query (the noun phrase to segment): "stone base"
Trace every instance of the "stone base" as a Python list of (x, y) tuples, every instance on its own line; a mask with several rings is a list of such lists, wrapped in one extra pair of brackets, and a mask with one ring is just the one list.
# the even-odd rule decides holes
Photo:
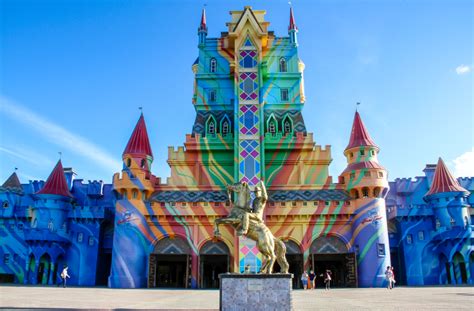
[(292, 274), (248, 274), (227, 273), (219, 275), (220, 281), (220, 310), (226, 311), (229, 310), (235, 311), (262, 310), (292, 310)]

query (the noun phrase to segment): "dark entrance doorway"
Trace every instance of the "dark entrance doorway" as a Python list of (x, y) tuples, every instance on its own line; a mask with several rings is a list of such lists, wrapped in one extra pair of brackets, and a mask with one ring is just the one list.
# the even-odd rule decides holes
[(157, 243), (153, 252), (149, 257), (148, 274), (148, 287), (151, 288), (157, 287), (164, 288), (188, 288), (191, 272), (191, 250), (187, 242), (179, 238), (166, 238), (161, 240)]
[(44, 254), (40, 259), (37, 276), (37, 284), (40, 284), (44, 285), (48, 284), (48, 282), (50, 274), (51, 258), (48, 254)]
[(325, 237), (320, 237), (313, 241), (310, 250), (311, 265), (317, 276), (316, 281), (316, 288), (320, 288), (325, 286), (324, 281), (324, 274), (326, 270), (330, 270), (332, 274), (331, 287), (357, 287), (357, 272), (356, 257), (354, 253), (349, 253), (345, 244), (339, 238), (332, 236), (327, 236)]
[(205, 243), (203, 247), (201, 248), (199, 260), (200, 264), (200, 281), (199, 288), (219, 288), (219, 279), (218, 275), (221, 273), (229, 272), (229, 260), (230, 256), (228, 247), (221, 241), (210, 241)]
[[(303, 287), (300, 280), (303, 272), (304, 263), (303, 255), (299, 246), (295, 242), (288, 240), (284, 242), (286, 246), (286, 258), (288, 262), (289, 266), (289, 273), (293, 275), (292, 283), (293, 289), (298, 289)], [(274, 273), (280, 273), (280, 268), (278, 262), (276, 262), (273, 269)]]
[(96, 285), (103, 286), (108, 286), (108, 278), (110, 274), (112, 258), (112, 253), (113, 233), (114, 229), (113, 224), (105, 220), (101, 225), (100, 230), (99, 248), (99, 252), (97, 261), (96, 280)]

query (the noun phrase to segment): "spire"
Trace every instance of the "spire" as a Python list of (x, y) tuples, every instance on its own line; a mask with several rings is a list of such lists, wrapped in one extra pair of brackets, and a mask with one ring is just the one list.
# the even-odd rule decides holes
[(427, 196), (438, 193), (447, 192), (469, 192), (459, 184), (459, 183), (451, 174), (445, 164), (443, 160), (439, 158), (436, 168), (432, 184), (430, 190), (424, 195)]
[(203, 30), (207, 31), (206, 16), (204, 7), (202, 10), (202, 14), (200, 26), (199, 30)]
[(290, 7), (290, 17), (289, 26), (288, 30), (290, 31), (291, 30), (298, 30), (297, 26), (296, 26), (292, 7)]
[(153, 156), (148, 136), (146, 126), (144, 119), (143, 113), (142, 113), (129, 140), (127, 145), (123, 153), (123, 154), (127, 154), (141, 156), (149, 156), (153, 158)]
[(373, 146), (378, 148), (378, 146), (374, 143), (364, 125), (362, 121), (358, 112), (356, 110), (354, 119), (349, 143), (345, 150), (347, 150), (355, 147), (364, 146)]
[(69, 190), (67, 184), (62, 165), (61, 160), (59, 160), (46, 182), (41, 190), (36, 193), (39, 194), (53, 194), (60, 195), (68, 197), (73, 197)]
[(22, 187), (16, 172), (15, 172), (10, 175), (10, 176), (1, 187), (6, 188), (18, 190), (22, 190)]

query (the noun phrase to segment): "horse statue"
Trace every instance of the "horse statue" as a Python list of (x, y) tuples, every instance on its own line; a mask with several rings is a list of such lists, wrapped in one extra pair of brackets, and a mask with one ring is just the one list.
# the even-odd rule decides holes
[[(259, 273), (265, 274), (269, 274), (273, 273), (273, 267), (276, 260), (280, 266), (280, 273), (288, 273), (289, 265), (285, 257), (286, 247), (282, 240), (274, 236), (265, 224), (263, 220), (263, 211), (268, 198), (265, 186), (261, 180), (254, 188), (255, 198), (251, 207), (250, 203), (251, 199), (251, 190), (248, 184), (244, 182), (228, 185), (227, 188), (229, 199), (232, 203), (232, 208), (229, 215), (223, 218), (219, 218), (215, 220), (214, 233), (216, 237), (220, 236), (219, 225), (224, 224), (229, 224), (236, 230), (238, 235), (245, 235), (256, 242), (257, 247), (263, 256), (263, 264)], [(232, 192), (236, 193), (236, 200), (232, 202), (231, 197)]]

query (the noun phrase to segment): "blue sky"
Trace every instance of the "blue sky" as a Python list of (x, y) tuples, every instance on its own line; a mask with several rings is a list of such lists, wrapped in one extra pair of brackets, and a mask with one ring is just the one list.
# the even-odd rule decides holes
[[(191, 66), (197, 55), (197, 29), (203, 4), (207, 3), (207, 18), (210, 37), (218, 37), (229, 19), (228, 11), (242, 9), (244, 5), (267, 10), (266, 18), (278, 37), (287, 34), (289, 7), (287, 1), (149, 1), (142, 0), (100, 1), (0, 0), (0, 184), (17, 168), (21, 181), (47, 178), (62, 151), (63, 166), (75, 168), (79, 178), (111, 181), (113, 172), (121, 169), (121, 155), (139, 115), (138, 106), (143, 107), (155, 158), (152, 169), (157, 176), (166, 177), (170, 173), (166, 162), (168, 146), (181, 146), (196, 117), (191, 101), (193, 77)], [(473, 1), (448, 1), (303, 1), (295, 0), (293, 4), (299, 35), (299, 55), (306, 65), (305, 76), (306, 104), (303, 112), (308, 130), (313, 133), (317, 144), (332, 145), (331, 175), (337, 176), (346, 166), (342, 151), (348, 143), (356, 102), (361, 102), (359, 111), (373, 139), (381, 148), (379, 160), (389, 171), (389, 178), (420, 176), (426, 163), (435, 163), (441, 155), (455, 175), (474, 176), (473, 107)]]

